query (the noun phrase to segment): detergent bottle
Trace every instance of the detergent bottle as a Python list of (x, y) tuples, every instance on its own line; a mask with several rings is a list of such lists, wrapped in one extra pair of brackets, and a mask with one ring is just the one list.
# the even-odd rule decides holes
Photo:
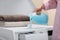
[(47, 25), (48, 23), (48, 15), (44, 13), (42, 13), (39, 15), (38, 16), (35, 12), (33, 13), (29, 16), (30, 18), (30, 23), (29, 28), (33, 27), (32, 26), (32, 22), (33, 22), (40, 25)]

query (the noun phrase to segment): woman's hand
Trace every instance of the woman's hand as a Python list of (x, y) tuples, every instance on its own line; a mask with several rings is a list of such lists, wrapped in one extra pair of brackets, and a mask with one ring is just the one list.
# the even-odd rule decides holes
[(42, 9), (45, 9), (44, 3), (40, 8), (37, 8), (33, 11), (37, 13), (37, 15), (41, 14)]

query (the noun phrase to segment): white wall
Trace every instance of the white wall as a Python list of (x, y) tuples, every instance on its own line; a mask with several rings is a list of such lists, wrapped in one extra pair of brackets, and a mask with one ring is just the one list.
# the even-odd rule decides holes
[(28, 0), (0, 0), (0, 15), (18, 15), (23, 13), (24, 14), (28, 14), (32, 11), (33, 5), (29, 3), (32, 3)]

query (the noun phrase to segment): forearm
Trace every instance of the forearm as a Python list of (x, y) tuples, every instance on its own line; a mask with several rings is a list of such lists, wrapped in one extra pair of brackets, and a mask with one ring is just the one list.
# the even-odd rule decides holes
[(43, 10), (44, 9), (45, 11), (45, 5), (43, 4), (41, 8)]

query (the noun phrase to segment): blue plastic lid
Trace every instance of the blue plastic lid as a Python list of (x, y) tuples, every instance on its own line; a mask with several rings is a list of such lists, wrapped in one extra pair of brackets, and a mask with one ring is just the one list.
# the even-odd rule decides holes
[(32, 19), (35, 23), (39, 24), (43, 24), (44, 25), (48, 23), (48, 15), (44, 13), (39, 14), (41, 15), (36, 15), (36, 13), (32, 13), (34, 14), (30, 15), (30, 21), (32, 21)]

